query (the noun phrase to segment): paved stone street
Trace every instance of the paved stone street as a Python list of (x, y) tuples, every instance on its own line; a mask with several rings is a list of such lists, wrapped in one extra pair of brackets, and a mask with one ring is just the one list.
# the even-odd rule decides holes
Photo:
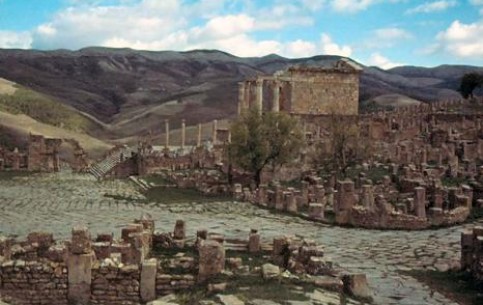
[[(459, 243), (460, 233), (467, 225), (444, 229), (415, 232), (363, 230), (327, 226), (313, 223), (296, 218), (272, 213), (257, 208), (249, 204), (228, 202), (218, 202), (205, 204), (187, 203), (179, 204), (145, 203), (139, 202), (143, 197), (137, 191), (134, 184), (122, 181), (98, 182), (90, 176), (75, 175), (60, 173), (17, 178), (10, 180), (0, 180), (0, 234), (25, 236), (28, 232), (40, 230), (54, 232), (57, 239), (69, 238), (71, 227), (77, 223), (83, 223), (88, 225), (93, 235), (99, 232), (119, 232), (119, 228), (144, 213), (149, 213), (156, 221), (157, 230), (172, 230), (176, 219), (184, 219), (187, 223), (188, 233), (193, 237), (197, 228), (204, 228), (231, 236), (247, 237), (251, 227), (259, 228), (263, 237), (268, 239), (281, 234), (292, 234), (304, 236), (325, 245), (327, 255), (351, 271), (360, 271), (367, 274), (377, 304), (405, 304), (412, 305), (435, 304), (456, 304), (410, 277), (399, 274), (397, 270), (426, 269), (446, 270), (459, 262)], [(133, 198), (128, 200), (119, 198)]]

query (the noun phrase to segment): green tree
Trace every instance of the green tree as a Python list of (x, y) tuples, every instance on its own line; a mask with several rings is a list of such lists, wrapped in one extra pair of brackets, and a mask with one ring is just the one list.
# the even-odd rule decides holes
[(361, 136), (359, 127), (353, 117), (330, 114), (326, 119), (326, 127), (328, 134), (326, 140), (318, 144), (315, 160), (316, 165), (320, 167), (325, 173), (335, 171), (338, 176), (346, 177), (348, 168), (362, 162), (371, 155), (371, 142)]
[(255, 184), (259, 187), (261, 180), (261, 173), (266, 166), (280, 166), (294, 159), (298, 154), (304, 142), (302, 133), (298, 125), (298, 120), (284, 113), (273, 113), (271, 112), (260, 115), (258, 109), (250, 109), (239, 117), (230, 127), (231, 133), (231, 143), (229, 147), (230, 158), (234, 164), (247, 171), (252, 172)]
[(460, 84), (460, 88), (458, 90), (465, 99), (473, 97), (473, 93), (476, 88), (483, 87), (483, 75), (473, 72), (464, 75), (461, 80)]

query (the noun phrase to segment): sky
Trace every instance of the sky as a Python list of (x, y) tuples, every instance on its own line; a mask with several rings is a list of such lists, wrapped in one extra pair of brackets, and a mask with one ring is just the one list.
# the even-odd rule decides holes
[(291, 58), (307, 57), (324, 54), (345, 56), (367, 65), (377, 66), (386, 69), (401, 65), (436, 66), (443, 64), (462, 64), (483, 66), (483, 0), (216, 0), (0, 0), (0, 48), (38, 49), (42, 50), (65, 49), (77, 50), (85, 47), (98, 46), (157, 51), (171, 50), (182, 51), (197, 49), (217, 49), (242, 57), (261, 56), (275, 54)]

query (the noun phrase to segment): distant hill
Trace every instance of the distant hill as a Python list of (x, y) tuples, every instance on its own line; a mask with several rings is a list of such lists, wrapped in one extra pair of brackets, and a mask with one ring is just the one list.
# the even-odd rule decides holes
[[(106, 139), (125, 138), (152, 131), (158, 133), (163, 131), (163, 120), (170, 117), (172, 129), (179, 127), (181, 118), (185, 118), (188, 125), (235, 116), (237, 107), (237, 82), (249, 77), (262, 74), (270, 74), (295, 64), (328, 65), (341, 58), (337, 56), (317, 56), (309, 58), (289, 59), (275, 55), (256, 58), (242, 58), (214, 50), (198, 50), (186, 52), (153, 52), (124, 49), (89, 48), (76, 51), (0, 50), (0, 77), (54, 98), (76, 110), (95, 123), (86, 132)], [(483, 73), (483, 68), (467, 66), (445, 66), (434, 68), (400, 67), (385, 71), (375, 67), (365, 67), (361, 79), (360, 101), (371, 101), (379, 97), (378, 103), (392, 103), (399, 100), (413, 100), (427, 102), (444, 99), (460, 98), (456, 91), (461, 77), (464, 73), (475, 70)]]

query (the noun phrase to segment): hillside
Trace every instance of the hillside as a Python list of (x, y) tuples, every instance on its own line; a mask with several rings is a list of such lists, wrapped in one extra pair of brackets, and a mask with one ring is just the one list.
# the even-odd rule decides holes
[[(88, 133), (105, 139), (126, 138), (145, 133), (150, 130), (154, 133), (163, 132), (163, 119), (170, 118), (172, 128), (178, 128), (183, 117), (188, 125), (231, 117), (236, 114), (237, 102), (237, 81), (260, 74), (270, 74), (294, 64), (327, 65), (337, 60), (338, 56), (316, 56), (311, 58), (289, 59), (274, 55), (257, 58), (241, 58), (219, 51), (201, 50), (186, 52), (151, 52), (126, 49), (89, 48), (75, 51), (0, 50), (0, 77), (54, 98), (88, 118), (90, 123), (98, 122), (85, 129)], [(406, 67), (396, 68), (386, 71), (373, 67), (365, 67), (361, 79), (360, 101), (370, 101), (380, 96), (378, 104), (382, 100), (391, 104), (396, 100), (413, 100), (425, 102), (444, 99), (460, 98), (456, 91), (461, 77), (465, 72), (477, 70), (483, 73), (483, 68), (464, 66), (441, 66), (434, 68)]]

